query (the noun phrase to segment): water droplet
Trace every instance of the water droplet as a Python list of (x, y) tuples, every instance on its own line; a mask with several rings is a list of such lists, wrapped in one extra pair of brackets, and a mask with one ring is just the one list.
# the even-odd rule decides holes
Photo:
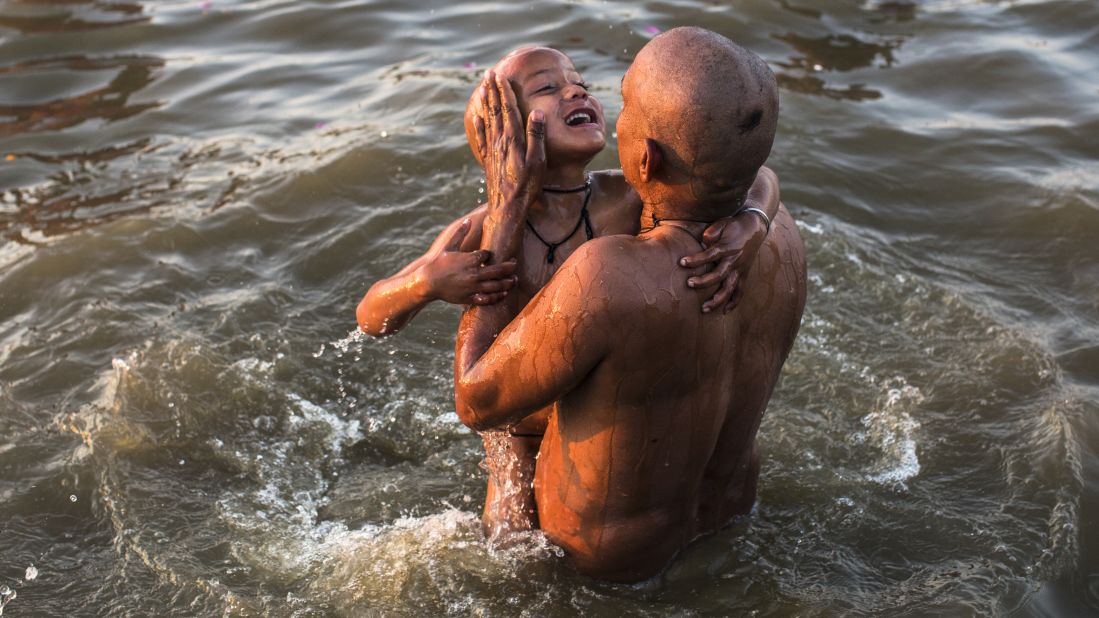
[(32, 566), (28, 566), (25, 572), (25, 580), (32, 581), (36, 579), (38, 575), (38, 571), (35, 566), (31, 565)]
[(382, 132), (381, 130), (380, 136), (383, 138), (387, 138), (388, 136), (388, 132), (384, 130)]
[(69, 498), (70, 502), (77, 502), (78, 499), (76, 495), (70, 495)]

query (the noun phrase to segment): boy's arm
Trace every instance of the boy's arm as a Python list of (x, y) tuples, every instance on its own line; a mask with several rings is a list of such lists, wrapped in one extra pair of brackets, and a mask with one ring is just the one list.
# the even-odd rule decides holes
[[(688, 287), (703, 288), (721, 284), (714, 296), (703, 304), (702, 311), (706, 312), (723, 307), (725, 312), (731, 311), (739, 302), (741, 295), (741, 282), (748, 272), (769, 231), (769, 222), (774, 221), (779, 211), (779, 182), (776, 174), (767, 167), (761, 167), (740, 211), (733, 215), (717, 220), (704, 231), (703, 240), (708, 248), (696, 254), (684, 257), (679, 263), (686, 268), (694, 268), (710, 263), (717, 263), (711, 272), (688, 279)], [(756, 212), (745, 210), (749, 208), (763, 210), (766, 220)]]
[(355, 313), (361, 331), (374, 336), (386, 335), (398, 332), (427, 304), (435, 299), (458, 304), (490, 304), (502, 300), (514, 283), (515, 262), (484, 266), (488, 253), (479, 250), (463, 251), (463, 247), (477, 246), (480, 242), (483, 211), (474, 211), (471, 215), (450, 224), (440, 234), (426, 253), (407, 265), (394, 275), (375, 283), (361, 300)]

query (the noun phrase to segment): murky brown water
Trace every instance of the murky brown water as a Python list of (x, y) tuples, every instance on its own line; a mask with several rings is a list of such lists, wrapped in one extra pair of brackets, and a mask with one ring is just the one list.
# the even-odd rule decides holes
[[(393, 2), (0, 0), (0, 603), (7, 615), (394, 615), (1086, 615), (1099, 613), (1099, 259), (1099, 4), (1087, 1), (886, 1), (754, 0), (739, 2)], [(478, 203), (479, 173), (465, 147), (459, 116), (478, 71), (520, 43), (552, 44), (571, 53), (613, 118), (620, 104), (617, 82), (653, 30), (703, 24), (764, 55), (781, 78), (783, 115), (772, 162), (808, 245), (811, 295), (800, 337), (760, 434), (765, 451), (759, 505), (750, 522), (694, 544), (661, 580), (639, 587), (609, 586), (575, 576), (545, 544), (490, 554), (481, 541), (475, 513), (484, 494), (478, 442), (454, 416), (449, 368), (457, 308), (432, 307), (396, 339), (349, 342), (355, 304), (368, 285), (417, 255), (444, 224)], [(617, 164), (612, 147), (595, 164)]]

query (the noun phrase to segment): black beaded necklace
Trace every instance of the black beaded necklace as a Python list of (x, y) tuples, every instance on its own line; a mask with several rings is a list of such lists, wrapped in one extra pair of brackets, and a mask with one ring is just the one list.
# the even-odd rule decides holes
[(549, 187), (543, 187), (541, 191), (549, 193), (577, 193), (581, 191), (585, 192), (584, 200), (579, 217), (575, 226), (565, 237), (556, 242), (550, 242), (543, 238), (528, 219), (526, 225), (539, 241), (547, 247), (546, 262), (552, 264), (555, 260), (556, 249), (573, 237), (583, 223), (588, 241), (593, 238), (594, 234), (587, 208), (591, 197), (591, 180), (589, 176), (583, 186), (565, 189)]

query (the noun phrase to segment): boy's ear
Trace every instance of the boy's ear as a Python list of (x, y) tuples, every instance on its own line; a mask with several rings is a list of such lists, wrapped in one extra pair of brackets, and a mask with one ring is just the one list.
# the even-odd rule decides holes
[(642, 182), (651, 182), (662, 167), (663, 162), (662, 157), (662, 152), (659, 145), (653, 140), (649, 138), (644, 138), (644, 146), (639, 164), (639, 174)]

